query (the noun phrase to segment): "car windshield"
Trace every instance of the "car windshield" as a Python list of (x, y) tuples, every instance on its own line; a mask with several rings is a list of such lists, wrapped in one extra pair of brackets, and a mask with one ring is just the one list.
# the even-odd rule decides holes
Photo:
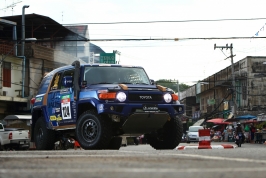
[(149, 85), (150, 81), (146, 73), (143, 68), (131, 67), (125, 67), (117, 66), (113, 67), (109, 66), (86, 66), (84, 72), (83, 80), (88, 82), (86, 83), (89, 84), (112, 84), (117, 83), (122, 84), (120, 83), (127, 84), (144, 84)]
[(199, 129), (203, 129), (203, 127), (190, 127), (189, 130), (189, 132), (198, 132)]

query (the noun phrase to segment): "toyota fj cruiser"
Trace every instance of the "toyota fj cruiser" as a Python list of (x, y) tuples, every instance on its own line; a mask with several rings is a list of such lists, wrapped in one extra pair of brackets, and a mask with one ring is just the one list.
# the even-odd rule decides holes
[(121, 145), (122, 136), (137, 136), (145, 134), (148, 142), (154, 149), (174, 149), (181, 142), (182, 136), (182, 123), (178, 116), (184, 113), (184, 106), (178, 102), (178, 97), (171, 89), (155, 84), (148, 77), (145, 71), (142, 67), (132, 66), (126, 66), (115, 64), (82, 64), (78, 61), (74, 61), (72, 65), (61, 67), (54, 70), (49, 73), (43, 78), (36, 96), (32, 101), (33, 106), (32, 111), (31, 140), (35, 142), (36, 150), (50, 150), (54, 148), (54, 143), (59, 140), (61, 136), (69, 136), (75, 138), (80, 144), (83, 149), (119, 149)]

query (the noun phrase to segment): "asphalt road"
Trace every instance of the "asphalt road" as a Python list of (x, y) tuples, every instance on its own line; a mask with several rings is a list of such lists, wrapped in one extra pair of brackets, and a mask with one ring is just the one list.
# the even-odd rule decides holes
[[(8, 178), (17, 177), (22, 178), (26, 177), (33, 178), (51, 177), (56, 178), (83, 178), (114, 177), (118, 178), (123, 177), (141, 177), (166, 178), (170, 177), (195, 178), (223, 178), (227, 177), (256, 178), (266, 178), (266, 144), (249, 144), (245, 143), (241, 148), (229, 149), (208, 149), (168, 150), (156, 150), (148, 145), (140, 145), (136, 146), (132, 145), (124, 147), (117, 151), (107, 150), (75, 150), (71, 149), (67, 150), (45, 151), (4, 151), (0, 152), (0, 178)], [(182, 143), (179, 145), (197, 145), (197, 143), (186, 144)], [(223, 143), (211, 143), (214, 145)]]

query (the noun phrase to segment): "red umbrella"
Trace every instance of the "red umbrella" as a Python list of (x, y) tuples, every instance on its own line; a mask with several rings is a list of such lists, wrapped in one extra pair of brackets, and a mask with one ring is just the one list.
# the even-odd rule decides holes
[(214, 121), (214, 124), (221, 125), (225, 124), (226, 125), (231, 124), (231, 122), (227, 122), (215, 123)]
[(218, 124), (224, 123), (224, 119), (222, 118), (213, 118), (215, 119), (211, 119), (206, 122), (208, 122)]

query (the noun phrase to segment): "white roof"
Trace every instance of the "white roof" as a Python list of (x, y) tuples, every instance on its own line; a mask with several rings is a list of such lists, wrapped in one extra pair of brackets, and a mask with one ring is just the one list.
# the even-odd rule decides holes
[(23, 120), (31, 120), (32, 116), (30, 115), (9, 115), (5, 117), (4, 120), (18, 120), (16, 119)]

